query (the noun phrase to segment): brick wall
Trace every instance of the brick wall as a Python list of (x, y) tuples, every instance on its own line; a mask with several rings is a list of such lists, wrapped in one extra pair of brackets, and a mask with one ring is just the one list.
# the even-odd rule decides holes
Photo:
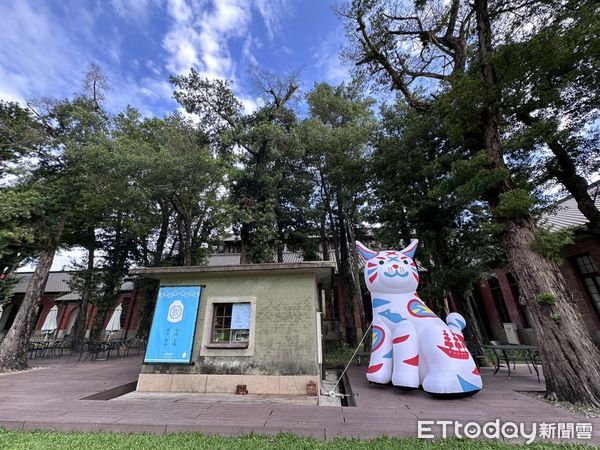
[[(574, 244), (564, 248), (564, 259), (561, 269), (571, 293), (582, 316), (582, 320), (596, 342), (600, 345), (600, 318), (582, 283), (581, 279), (570, 258), (583, 254), (589, 254), (595, 262), (596, 266), (600, 268), (600, 244), (596, 238), (581, 238)], [(511, 322), (516, 323), (521, 341), (531, 340), (532, 332), (524, 327), (524, 319), (517, 305), (518, 300), (513, 297), (506, 274), (511, 271), (505, 268), (491, 271), (497, 276), (500, 287)], [(502, 322), (497, 310), (488, 281), (478, 283), (478, 288), (481, 294), (484, 310), (488, 318), (494, 339), (505, 340), (506, 336), (502, 327)]]
[[(38, 315), (34, 327), (34, 335), (40, 335), (42, 327), (48, 313), (53, 306), (58, 306), (58, 311), (57, 320), (58, 330), (55, 336), (61, 338), (68, 334), (68, 327), (70, 319), (76, 314), (79, 307), (78, 302), (72, 302), (56, 301), (54, 300), (65, 293), (49, 293), (43, 295), (40, 302)], [(117, 304), (122, 302), (124, 298), (130, 297), (130, 305), (127, 309), (126, 315), (124, 319), (125, 327), (120, 335), (130, 337), (135, 336), (139, 320), (139, 309), (140, 303), (144, 301), (144, 291), (123, 292), (119, 293)], [(7, 312), (2, 317), (2, 322), (0, 331), (9, 329), (22, 302), (24, 294), (15, 294), (11, 300), (12, 308), (5, 307)], [(91, 323), (92, 318), (96, 315), (96, 308), (90, 305), (88, 311), (88, 323)], [(108, 323), (113, 310), (109, 310), (104, 319), (104, 326)]]
[(574, 299), (577, 304), (585, 324), (592, 334), (596, 342), (600, 345), (600, 318), (584, 286), (571, 258), (577, 256), (584, 254), (589, 254), (594, 261), (596, 267), (600, 268), (600, 242), (596, 239), (591, 237), (579, 240), (574, 245), (570, 245), (566, 247), (564, 252), (565, 260), (561, 268)]

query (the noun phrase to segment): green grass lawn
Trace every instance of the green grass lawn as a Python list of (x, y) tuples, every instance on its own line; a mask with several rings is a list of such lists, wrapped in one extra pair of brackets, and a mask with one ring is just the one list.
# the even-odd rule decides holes
[(319, 449), (346, 449), (350, 448), (371, 449), (409, 449), (414, 450), (435, 448), (452, 450), (457, 449), (512, 449), (519, 448), (536, 449), (559, 448), (572, 449), (589, 447), (570, 445), (557, 445), (542, 443), (527, 445), (514, 445), (497, 442), (449, 439), (437, 441), (421, 440), (414, 438), (400, 438), (394, 439), (380, 438), (367, 441), (355, 439), (338, 439), (326, 442), (310, 438), (303, 438), (288, 434), (281, 434), (272, 437), (251, 435), (237, 438), (210, 436), (194, 433), (169, 434), (165, 435), (101, 433), (68, 433), (52, 431), (36, 431), (28, 432), (0, 430), (0, 449), (25, 449), (29, 450), (74, 449), (124, 450), (129, 449), (141, 450), (152, 449)]

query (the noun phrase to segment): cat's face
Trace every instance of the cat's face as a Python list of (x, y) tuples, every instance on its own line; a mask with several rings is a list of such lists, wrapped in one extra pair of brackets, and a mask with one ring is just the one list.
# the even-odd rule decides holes
[(415, 292), (418, 286), (419, 278), (417, 268), (413, 259), (418, 240), (412, 240), (410, 245), (401, 251), (394, 251), (390, 250), (378, 252), (370, 250), (358, 241), (356, 243), (357, 250), (365, 262), (365, 280), (367, 288), (372, 291), (391, 293), (411, 293)]

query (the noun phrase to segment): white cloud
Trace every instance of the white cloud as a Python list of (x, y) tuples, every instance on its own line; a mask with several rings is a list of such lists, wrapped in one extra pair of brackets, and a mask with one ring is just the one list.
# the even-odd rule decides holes
[(235, 65), (228, 47), (228, 40), (237, 37), (243, 37), (248, 30), (251, 20), (251, 13), (247, 0), (217, 0), (212, 11), (206, 11), (198, 22), (200, 26), (201, 56), (207, 77), (235, 79)]
[(176, 22), (188, 22), (192, 20), (193, 16), (192, 8), (187, 4), (186, 0), (168, 0), (167, 7), (169, 13), (173, 18)]
[(147, 60), (145, 64), (148, 69), (152, 71), (155, 75), (160, 76), (162, 75), (162, 72), (160, 67), (152, 60)]
[(291, 6), (289, 0), (255, 0), (255, 6), (261, 15), (266, 27), (269, 38), (271, 41), (281, 30), (281, 22), (284, 17), (290, 14), (291, 10)]
[(340, 57), (341, 51), (344, 44), (344, 35), (342, 31), (338, 30), (333, 30), (325, 36), (320, 46), (314, 51), (313, 56), (314, 65), (317, 73), (327, 81), (331, 83), (338, 83), (350, 79), (350, 72), (348, 67)]
[(253, 48), (256, 47), (260, 47), (260, 42), (257, 38), (253, 38), (252, 34), (248, 34), (247, 38), (244, 41), (242, 48), (242, 54), (248, 61), (251, 65), (255, 66), (259, 65), (258, 61), (254, 55)]
[(264, 100), (259, 97), (254, 98), (248, 97), (241, 97), (240, 100), (242, 104), (245, 113), (250, 114), (254, 112), (264, 105)]
[(111, 0), (112, 6), (121, 17), (141, 24), (145, 22), (147, 17), (153, 6), (151, 4), (151, 0)]
[(163, 46), (170, 56), (167, 62), (167, 68), (171, 73), (178, 74), (187, 71), (192, 67), (196, 66), (200, 63), (195, 46), (195, 42), (197, 39), (197, 33), (190, 25), (180, 25), (168, 32), (163, 41)]
[[(44, 96), (61, 98), (69, 97), (79, 91), (88, 63), (95, 62), (106, 72), (109, 82), (106, 105), (111, 112), (120, 111), (128, 104), (139, 108), (145, 116), (165, 112), (165, 100), (173, 106), (172, 89), (158, 66), (150, 61), (144, 63), (151, 72), (145, 77), (136, 79), (130, 76), (124, 76), (119, 62), (126, 59), (122, 53), (122, 37), (118, 29), (103, 32), (94, 28), (95, 22), (90, 20), (90, 11), (85, 8), (52, 9), (48, 3), (24, 0), (17, 2), (0, 2), (0, 26), (4, 30), (0, 35), (0, 98), (22, 102)], [(69, 17), (62, 21), (56, 19), (67, 13)], [(82, 28), (81, 23), (87, 24)]]
[(249, 33), (254, 11), (258, 12), (265, 24), (270, 40), (280, 31), (282, 18), (289, 12), (288, 0), (257, 0), (253, 2), (246, 0), (215, 0), (205, 1), (169, 0), (167, 6), (168, 13), (172, 21), (171, 26), (163, 41), (163, 46), (168, 53), (167, 67), (172, 73), (179, 74), (186, 72), (192, 67), (196, 68), (203, 77), (235, 80), (239, 64), (232, 56), (230, 46), (233, 40), (243, 40), (242, 55), (248, 64), (256, 64), (252, 50), (255, 46), (260, 46), (260, 42)]
[(81, 80), (81, 54), (75, 45), (67, 39), (57, 23), (48, 19), (49, 15), (44, 3), (36, 3), (35, 8), (28, 2), (20, 1), (18, 2), (5, 2), (0, 8), (0, 24), (3, 30), (0, 34), (0, 92), (7, 93), (13, 97), (22, 99), (54, 92), (58, 89), (62, 92), (71, 93), (74, 87), (73, 80)]

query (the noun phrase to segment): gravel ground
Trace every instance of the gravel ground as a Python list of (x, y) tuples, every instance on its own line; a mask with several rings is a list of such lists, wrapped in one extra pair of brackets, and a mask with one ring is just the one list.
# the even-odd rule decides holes
[(560, 408), (565, 409), (575, 414), (580, 415), (585, 417), (594, 418), (600, 417), (600, 408), (587, 407), (579, 404), (575, 404), (567, 402), (549, 400), (544, 397), (545, 393), (535, 392), (520, 392), (538, 400), (543, 401), (552, 405)]
[(21, 374), (34, 371), (43, 369), (47, 369), (49, 367), (45, 367), (35, 366), (33, 367), (29, 367), (28, 369), (22, 370), (12, 371), (2, 372), (1, 371), (0, 376), (4, 376), (15, 375)]

